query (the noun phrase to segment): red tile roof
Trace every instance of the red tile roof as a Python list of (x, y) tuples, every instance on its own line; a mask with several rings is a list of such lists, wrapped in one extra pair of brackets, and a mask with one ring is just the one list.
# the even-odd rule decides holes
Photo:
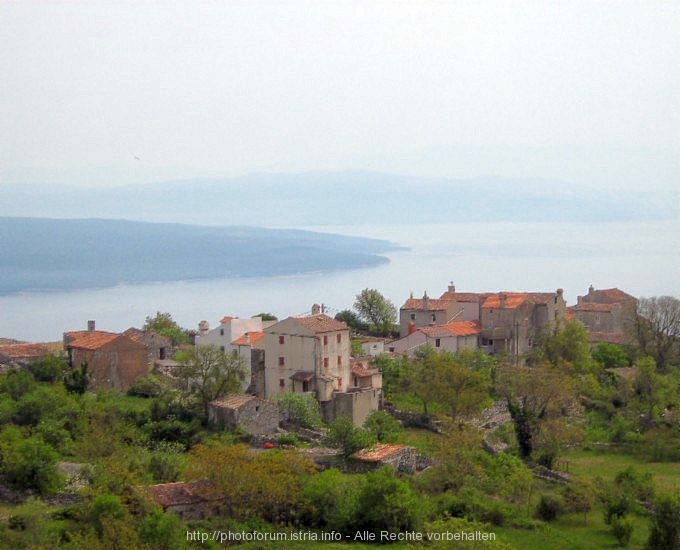
[(593, 290), (583, 297), (586, 301), (605, 303), (625, 302), (627, 301), (636, 300), (636, 298), (624, 292), (617, 288), (611, 288), (609, 289)]
[(372, 368), (366, 368), (362, 363), (358, 363), (353, 365), (351, 369), (352, 373), (360, 377), (369, 377), (375, 374), (379, 373), (379, 369)]
[(246, 336), (245, 334), (236, 339), (231, 342), (232, 345), (242, 346), (246, 346), (248, 345), (252, 346), (264, 338), (264, 332), (246, 332), (249, 338), (249, 342), (246, 342)]
[(25, 359), (38, 358), (54, 353), (48, 344), (40, 343), (18, 343), (16, 344), (0, 345), (0, 352), (13, 359)]
[(344, 330), (348, 330), (348, 325), (344, 322), (338, 321), (325, 314), (317, 314), (314, 315), (298, 317), (294, 317), (295, 320), (306, 328), (316, 333), (331, 332)]
[(362, 461), (375, 462), (380, 462), (401, 451), (408, 447), (404, 445), (394, 444), (387, 444), (379, 443), (369, 448), (363, 449), (353, 454), (352, 457)]
[(473, 303), (478, 302), (487, 298), (492, 293), (475, 293), (469, 292), (465, 293), (459, 292), (452, 292), (446, 291), (441, 295), (440, 299), (449, 301), (454, 300), (458, 302), (469, 302)]
[(476, 335), (481, 332), (481, 325), (476, 321), (456, 321), (446, 324), (430, 327), (421, 327), (419, 330), (430, 337), (441, 337), (458, 336), (462, 337)]
[(220, 320), (220, 324), (226, 324), (230, 322), (232, 320), (236, 318), (236, 317), (229, 316), (225, 316)]
[(427, 300), (428, 303), (426, 308), (422, 298), (408, 298), (401, 308), (403, 310), (412, 310), (435, 311), (441, 311), (446, 310), (450, 303), (450, 300), (446, 300), (429, 298)]
[(120, 336), (119, 334), (101, 331), (71, 331), (64, 334), (67, 343), (67, 347), (90, 350), (96, 350)]
[(502, 293), (490, 295), (484, 302), (482, 306), (485, 309), (497, 309), (501, 308), (500, 294), (504, 294), (506, 298), (505, 308), (510, 309), (515, 309), (530, 299), (528, 293), (520, 293), (502, 292)]

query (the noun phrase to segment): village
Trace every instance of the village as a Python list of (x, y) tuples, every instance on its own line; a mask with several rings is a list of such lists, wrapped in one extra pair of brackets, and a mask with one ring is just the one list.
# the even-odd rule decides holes
[[(578, 466), (586, 447), (613, 444), (641, 460), (677, 461), (676, 367), (677, 338), (671, 333), (667, 351), (656, 342), (649, 307), (674, 298), (639, 299), (617, 288), (596, 289), (592, 285), (569, 306), (560, 287), (552, 292), (463, 292), (451, 282), (438, 298), (410, 293), (398, 310), (374, 288), (358, 293), (354, 307), (330, 317), (326, 305), (314, 303), (306, 314), (279, 319), (270, 313), (198, 322), (195, 329), (182, 329), (167, 312), (147, 317), (144, 326), (117, 333), (102, 330), (90, 319), (81, 330), (67, 330), (61, 342), (32, 343), (3, 340), (0, 346), (0, 381), (7, 424), (0, 435), (0, 450), (18, 425), (42, 451), (29, 459), (16, 450), (17, 472), (11, 459), (0, 463), (4, 500), (20, 510), (28, 495), (41, 495), (49, 507), (68, 505), (80, 511), (112, 497), (134, 517), (138, 498), (199, 534), (194, 540), (205, 542), (205, 529), (224, 518), (242, 521), (254, 514), (275, 528), (332, 528), (348, 537), (357, 528), (394, 534), (438, 526), (438, 536), (445, 536), (441, 526), (488, 534), (508, 523), (507, 537), (529, 520), (534, 530), (563, 516), (603, 507), (612, 536), (621, 541), (646, 538), (645, 510), (632, 508), (616, 513), (618, 503), (603, 489), (583, 482)], [(380, 519), (391, 497), (383, 494), (376, 505), (367, 494), (385, 490), (385, 483), (409, 496), (391, 512), (392, 521)], [(652, 477), (635, 477), (637, 499), (652, 508), (653, 493), (644, 492)], [(333, 510), (346, 498), (359, 499), (341, 520)], [(323, 505), (315, 501), (318, 491), (340, 491)], [(95, 525), (89, 537), (117, 539)], [(464, 490), (478, 491), (484, 487), (475, 508)], [(487, 476), (501, 473), (496, 486), (484, 484)], [(11, 525), (0, 536), (21, 537)], [(373, 506), (380, 518), (362, 519)], [(348, 488), (364, 482), (359, 496)], [(131, 451), (147, 458), (130, 461)]]

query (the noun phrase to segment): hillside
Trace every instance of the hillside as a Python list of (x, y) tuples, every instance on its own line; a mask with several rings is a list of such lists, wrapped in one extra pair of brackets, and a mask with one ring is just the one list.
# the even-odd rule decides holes
[(377, 254), (397, 247), (386, 241), (294, 230), (279, 230), (249, 227), (209, 227), (178, 224), (156, 224), (116, 220), (88, 219), (64, 220), (8, 217), (0, 219), (0, 294), (31, 290), (54, 290), (107, 287), (119, 284), (209, 278), (267, 276), (363, 267), (382, 264), (389, 260)]

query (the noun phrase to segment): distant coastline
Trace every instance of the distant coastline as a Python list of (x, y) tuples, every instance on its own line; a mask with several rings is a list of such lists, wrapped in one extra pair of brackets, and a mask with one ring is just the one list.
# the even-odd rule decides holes
[(285, 230), (238, 226), (212, 227), (171, 223), (153, 223), (99, 219), (65, 219), (0, 217), (0, 248), (3, 252), (0, 262), (0, 295), (19, 293), (109, 288), (124, 284), (203, 280), (230, 277), (238, 278), (287, 275), (361, 268), (382, 265), (390, 261), (379, 253), (400, 249), (398, 245), (385, 240), (294, 230)]

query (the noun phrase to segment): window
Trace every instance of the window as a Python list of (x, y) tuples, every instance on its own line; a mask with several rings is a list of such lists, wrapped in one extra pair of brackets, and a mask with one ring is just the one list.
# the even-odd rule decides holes
[(324, 346), (328, 345), (328, 336), (326, 335), (324, 335), (323, 340), (323, 344)]
[(440, 347), (441, 345), (441, 340), (440, 338), (436, 338), (435, 341), (435, 347)]
[(410, 320), (415, 321), (416, 318), (416, 314), (414, 313), (410, 313)]
[(337, 365), (340, 366), (342, 365), (342, 358), (341, 356), (337, 356)]
[(324, 368), (328, 368), (329, 366), (329, 358), (327, 357), (326, 356), (323, 360), (323, 364)]
[(337, 335), (336, 339), (337, 343), (341, 343), (342, 339), (342, 334), (337, 334)]
[(342, 387), (342, 378), (339, 378), (338, 381), (338, 389), (341, 389)]
[(433, 323), (436, 322), (436, 314), (433, 313), (431, 316), (431, 319)]
[(255, 407), (255, 411), (258, 412), (259, 412), (259, 407), (260, 409), (259, 405), (256, 405)]
[(285, 341), (285, 337), (282, 335), (280, 335), (279, 338), (279, 344), (282, 345), (283, 345)]
[(224, 330), (222, 327), (220, 330), (220, 335), (223, 336), (224, 336)]
[(281, 355), (278, 359), (278, 365), (280, 366), (284, 366), (285, 364), (285, 358), (282, 356)]
[(282, 388), (286, 387), (285, 386), (285, 379), (279, 379), (279, 386)]
[(305, 392), (309, 392), (309, 381), (305, 380), (304, 380), (302, 384), (302, 391)]

